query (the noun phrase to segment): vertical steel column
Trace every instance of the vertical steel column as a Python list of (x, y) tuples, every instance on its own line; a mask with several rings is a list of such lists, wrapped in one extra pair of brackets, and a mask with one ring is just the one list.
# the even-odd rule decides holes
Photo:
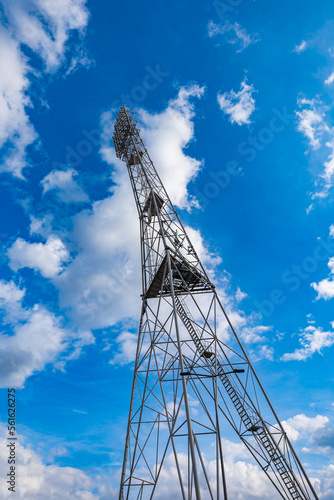
[(121, 476), (121, 482), (119, 496), (119, 500), (123, 500), (124, 483), (125, 473), (126, 473), (127, 457), (129, 446), (131, 427), (131, 421), (133, 409), (135, 391), (136, 381), (136, 374), (138, 363), (139, 352), (140, 344), (140, 339), (142, 324), (142, 320), (144, 313), (144, 302), (143, 302), (141, 318), (139, 328), (139, 333), (136, 352), (135, 368), (132, 387), (130, 404), (129, 415), (127, 430), (124, 457)]
[[(215, 378), (214, 382), (215, 404), (216, 426), (216, 436), (217, 444), (216, 442), (217, 464), (217, 500), (219, 500), (219, 494), (220, 496), (219, 487), (219, 462), (221, 465), (222, 480), (223, 486), (224, 500), (228, 500), (227, 488), (226, 481), (224, 463), (222, 447), (221, 439), (219, 418), (218, 405), (218, 381), (217, 350), (217, 339), (216, 337), (215, 346)], [(214, 306), (215, 336), (217, 331), (216, 318), (217, 320), (216, 301), (214, 297)], [(217, 458), (220, 457), (220, 460)]]
[[(198, 474), (194, 441), (188, 397), (187, 390), (187, 386), (185, 376), (182, 376), (182, 381), (184, 401), (185, 406), (187, 423), (188, 431), (188, 439), (190, 448), (192, 463), (192, 469), (194, 480), (196, 495), (197, 500), (201, 500), (201, 495)], [(181, 372), (184, 372), (184, 367), (181, 344), (180, 335), (178, 326), (178, 322), (177, 311), (175, 301), (175, 293), (174, 291), (171, 261), (168, 247), (166, 251), (170, 280), (171, 292), (173, 304), (175, 326), (179, 355)]]

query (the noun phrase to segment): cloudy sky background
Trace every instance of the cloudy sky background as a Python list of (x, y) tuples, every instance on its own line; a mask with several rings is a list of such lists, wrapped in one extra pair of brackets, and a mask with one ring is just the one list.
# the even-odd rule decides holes
[[(203, 261), (221, 289), (221, 297), (321, 499), (328, 500), (334, 496), (333, 352), (334, 336), (334, 134), (333, 111), (334, 83), (334, 14), (331, 2), (283, 1), (273, 6), (264, 1), (189, 2), (163, 1), (147, 4), (76, 0), (0, 0), (0, 50), (1, 246), (0, 304), (2, 321), (0, 377), (0, 415), (5, 415), (8, 386), (18, 388), (19, 473), (17, 499), (69, 498), (103, 500), (116, 497), (124, 444), (140, 305), (139, 224), (126, 168), (116, 157), (111, 140), (115, 115), (123, 102), (136, 113), (143, 139)], [(246, 500), (271, 497), (264, 479), (239, 442), (223, 438), (231, 497)], [(175, 473), (167, 460), (161, 499), (175, 497), (170, 485)], [(2, 417), (0, 431), (0, 469), (6, 472), (6, 420)], [(0, 483), (1, 498), (9, 496), (4, 479)]]

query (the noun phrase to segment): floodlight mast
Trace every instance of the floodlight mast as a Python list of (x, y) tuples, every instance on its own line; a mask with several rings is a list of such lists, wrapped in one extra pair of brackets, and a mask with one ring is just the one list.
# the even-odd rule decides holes
[[(274, 497), (288, 499), (313, 500), (318, 498), (312, 485), (288, 438), (276, 413), (220, 301), (215, 288), (204, 268), (173, 206), (142, 141), (132, 113), (122, 105), (117, 117), (113, 139), (117, 157), (126, 162), (140, 220), (142, 271), (142, 304), (129, 415), (119, 496), (119, 500), (162, 498), (165, 492), (183, 500), (227, 500), (228, 487), (226, 483), (222, 442), (222, 422), (229, 423), (268, 478), (268, 487), (272, 487)], [(166, 485), (166, 477), (170, 477), (170, 482)]]

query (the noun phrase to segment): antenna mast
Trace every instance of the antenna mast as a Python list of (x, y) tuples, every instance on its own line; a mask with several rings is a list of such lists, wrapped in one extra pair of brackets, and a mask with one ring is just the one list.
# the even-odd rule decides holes
[[(237, 434), (268, 479), (268, 488), (272, 487), (273, 498), (304, 500), (314, 500), (318, 498), (246, 353), (192, 244), (173, 206), (142, 141), (132, 113), (123, 106), (118, 113), (113, 138), (117, 157), (126, 162), (140, 220), (142, 271), (142, 304), (133, 382), (120, 489), (119, 500), (160, 498), (164, 491), (163, 477), (168, 468), (174, 471), (178, 487), (178, 498), (185, 500), (228, 500), (228, 488), (226, 483), (222, 442), (222, 425)], [(209, 460), (216, 465), (209, 468)]]

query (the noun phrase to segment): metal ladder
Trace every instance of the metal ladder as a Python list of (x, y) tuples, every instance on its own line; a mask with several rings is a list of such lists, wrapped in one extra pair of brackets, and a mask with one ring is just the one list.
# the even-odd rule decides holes
[[(291, 494), (293, 499), (300, 499), (302, 498), (299, 493), (294, 482), (291, 478), (289, 472), (286, 467), (284, 461), (285, 460), (277, 451), (277, 447), (270, 434), (266, 432), (264, 427), (261, 426), (263, 430), (256, 435), (260, 439), (262, 444), (283, 480), (284, 483)], [(256, 414), (257, 422), (252, 422), (251, 419), (239, 397), (238, 393), (232, 385), (228, 377), (222, 373), (220, 378), (235, 407), (247, 430), (250, 430), (251, 425), (255, 424), (262, 420), (260, 416)], [(221, 363), (217, 360), (217, 365), (221, 367)]]
[(194, 343), (199, 354), (202, 355), (205, 350), (201, 340), (200, 339), (200, 333), (197, 327), (198, 332), (196, 332), (193, 322), (190, 318), (191, 318), (191, 314), (189, 310), (185, 304), (182, 304), (180, 299), (175, 294), (175, 302), (177, 311), (184, 325), (187, 329)]
[[(264, 422), (261, 426), (262, 432), (256, 434), (270, 458), (288, 490), (293, 500), (304, 500), (300, 494), (294, 481), (291, 476), (291, 473), (285, 464), (285, 459), (272, 437), (265, 429)], [(232, 402), (247, 430), (251, 430), (252, 425), (263, 422), (261, 416), (256, 413), (254, 416), (254, 423), (251, 419), (241, 400), (237, 391), (232, 385), (227, 375), (224, 374), (224, 368), (221, 361), (217, 360), (217, 366), (219, 370), (219, 376)], [(175, 303), (178, 314), (189, 333), (200, 355), (204, 353), (205, 349), (200, 338), (200, 331), (198, 327), (194, 328), (194, 323), (191, 319), (191, 313), (185, 304), (175, 294)], [(205, 359), (210, 363), (210, 358)]]

